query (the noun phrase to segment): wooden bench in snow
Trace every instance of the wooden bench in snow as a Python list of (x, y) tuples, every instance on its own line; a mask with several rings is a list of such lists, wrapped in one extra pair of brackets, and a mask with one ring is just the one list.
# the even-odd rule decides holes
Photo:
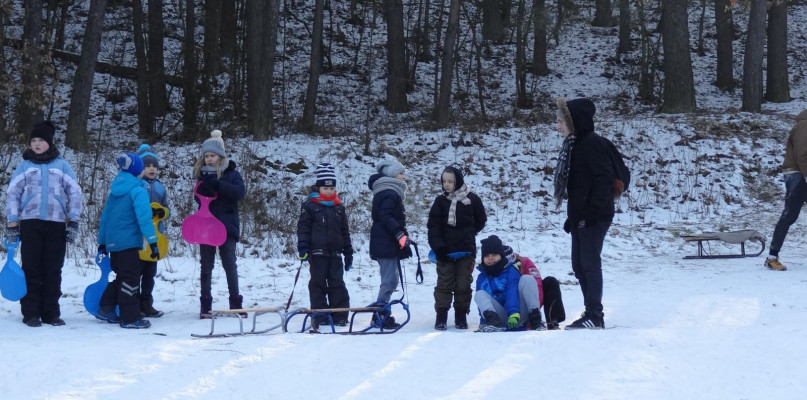
[[(269, 308), (250, 308), (226, 310), (214, 310), (210, 311), (211, 328), (209, 333), (205, 335), (192, 334), (193, 337), (202, 338), (208, 338), (225, 337), (252, 334), (263, 334), (281, 327), (283, 332), (286, 332), (285, 324), (286, 312), (284, 307), (271, 307)], [(239, 332), (214, 334), (216, 320), (223, 317), (233, 318), (237, 318), (239, 322)], [(280, 323), (265, 329), (257, 330), (257, 320), (258, 316), (269, 313), (276, 313), (279, 317)], [(242, 313), (252, 313), (252, 331), (244, 332), (243, 322), (247, 317), (242, 316)]]
[[(727, 258), (755, 257), (760, 255), (765, 250), (765, 239), (763, 235), (757, 231), (753, 230), (743, 230), (731, 232), (705, 232), (698, 235), (685, 235), (681, 236), (685, 242), (697, 242), (697, 255), (693, 256), (685, 256), (684, 259), (704, 259)], [(720, 241), (732, 244), (740, 244), (741, 248), (741, 254), (720, 255), (714, 254), (710, 251), (705, 254), (703, 243), (710, 241)], [(746, 241), (758, 242), (761, 248), (756, 254), (746, 254), (745, 247)]]

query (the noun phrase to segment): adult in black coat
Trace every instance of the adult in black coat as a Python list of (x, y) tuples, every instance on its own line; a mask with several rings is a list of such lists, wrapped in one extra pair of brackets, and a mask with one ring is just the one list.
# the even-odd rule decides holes
[[(400, 259), (409, 258), (412, 254), (409, 243), (408, 233), (406, 229), (406, 211), (403, 203), (407, 186), (405, 182), (405, 168), (396, 160), (387, 159), (380, 162), (376, 167), (377, 173), (371, 176), (368, 181), (368, 187), (373, 191), (373, 198), (371, 215), (373, 223), (371, 228), (370, 243), (370, 258), (379, 262), (381, 277), (381, 284), (376, 302), (388, 303), (398, 284), (398, 271), (400, 267)], [(396, 325), (392, 316), (387, 316), (383, 322), (385, 329), (394, 329)]]
[(427, 226), (429, 243), (437, 258), (437, 281), (434, 292), (436, 318), (435, 323), (435, 330), (446, 330), (447, 314), (453, 298), (455, 314), (455, 326), (459, 329), (468, 329), (466, 316), (469, 312), (472, 298), (472, 288), (474, 263), (476, 252), (476, 242), (475, 237), (484, 227), (487, 219), (482, 200), (466, 185), (460, 168), (449, 166), (442, 171), (440, 177), (443, 193), (436, 197), (430, 210)]
[(558, 112), (558, 128), (564, 136), (564, 142), (555, 173), (555, 200), (558, 207), (562, 201), (564, 195), (568, 195), (567, 210), (567, 218), (563, 229), (572, 236), (571, 254), (572, 267), (584, 297), (585, 311), (581, 318), (568, 325), (565, 329), (604, 329), (604, 317), (602, 301), (603, 286), (601, 253), (605, 237), (613, 219), (614, 211), (613, 182), (617, 175), (605, 140), (594, 132), (594, 116), (596, 108), (593, 102), (585, 97), (568, 101), (561, 98), (557, 100)]

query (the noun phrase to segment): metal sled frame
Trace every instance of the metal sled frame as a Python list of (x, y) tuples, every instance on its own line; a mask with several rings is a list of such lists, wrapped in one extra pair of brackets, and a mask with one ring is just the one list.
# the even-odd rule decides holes
[[(685, 256), (684, 259), (723, 259), (732, 258), (755, 257), (760, 255), (765, 249), (765, 239), (762, 234), (754, 230), (742, 230), (731, 232), (705, 232), (699, 235), (685, 235), (680, 237), (686, 242), (697, 242), (697, 255), (693, 256)], [(703, 243), (717, 240), (733, 244), (740, 244), (740, 254), (716, 255), (705, 253)], [(758, 242), (761, 246), (759, 252), (752, 254), (746, 254), (745, 247), (745, 242), (750, 241)]]
[[(235, 336), (241, 336), (253, 334), (263, 334), (281, 327), (283, 332), (286, 332), (285, 324), (286, 312), (284, 307), (272, 307), (270, 308), (252, 308), (225, 310), (214, 310), (210, 311), (211, 328), (209, 333), (205, 335), (191, 334), (191, 336), (198, 338), (215, 338)], [(227, 333), (214, 333), (216, 320), (220, 318), (234, 318), (238, 318), (239, 326), (239, 332)], [(278, 315), (280, 319), (280, 323), (265, 329), (257, 330), (257, 320), (258, 316), (270, 313), (274, 313)], [(244, 332), (244, 321), (248, 317), (244, 317), (240, 313), (252, 313), (252, 330)]]

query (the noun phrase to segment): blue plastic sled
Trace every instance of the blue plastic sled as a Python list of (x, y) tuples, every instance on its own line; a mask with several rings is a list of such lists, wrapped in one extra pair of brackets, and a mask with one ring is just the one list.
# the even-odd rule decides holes
[[(455, 252), (447, 254), (447, 256), (454, 260), (457, 260), (468, 256), (472, 254), (469, 252)], [(435, 252), (433, 250), (429, 250), (428, 257), (431, 262), (436, 264), (437, 260)]]
[(83, 297), (85, 309), (92, 315), (100, 318), (98, 311), (100, 307), (100, 300), (104, 291), (109, 283), (109, 276), (111, 269), (110, 260), (108, 254), (100, 252), (97, 255), (95, 260), (101, 271), (101, 276), (98, 281), (88, 286), (85, 291)]
[(27, 287), (24, 273), (19, 264), (13, 259), (19, 242), (10, 243), (6, 237), (4, 244), (8, 252), (8, 257), (2, 271), (0, 271), (0, 291), (3, 297), (11, 301), (18, 301), (27, 294)]

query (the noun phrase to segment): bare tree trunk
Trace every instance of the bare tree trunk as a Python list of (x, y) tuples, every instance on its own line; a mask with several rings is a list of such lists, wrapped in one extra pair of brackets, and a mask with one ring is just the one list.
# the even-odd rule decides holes
[(274, 132), (272, 95), (274, 60), (279, 18), (279, 0), (246, 0), (247, 30), (247, 95), (248, 125), (254, 140), (267, 140)]
[(149, 104), (151, 108), (151, 112), (154, 117), (165, 115), (167, 110), (167, 96), (165, 86), (165, 76), (163, 42), (164, 34), (163, 9), (162, 0), (148, 0), (148, 18), (149, 22), (148, 37), (148, 54), (149, 94)]
[(237, 43), (237, 32), (238, 22), (236, 12), (236, 0), (228, 0), (222, 2), (221, 9), (220, 51), (221, 57), (229, 59), (233, 58), (235, 54)]
[[(7, 111), (8, 103), (7, 99), (11, 96), (10, 77), (6, 69), (6, 51), (0, 51), (0, 143), (7, 143), (10, 135), (7, 126)], [(5, 42), (5, 22), (10, 14), (11, 8), (11, 4), (5, 0), (0, 0), (0, 44)]]
[(547, 25), (546, 6), (546, 0), (533, 0), (534, 26), (533, 72), (534, 76), (543, 76), (548, 74), (549, 70), (547, 60), (547, 36), (546, 29)]
[(482, 33), (484, 39), (497, 43), (501, 42), (504, 37), (504, 22), (502, 18), (502, 7), (501, 0), (482, 0), (481, 4), (483, 12)]
[(705, 55), (704, 42), (704, 27), (706, 11), (706, 0), (701, 0), (700, 4), (701, 8), (701, 13), (698, 24), (698, 30), (697, 53), (700, 57)]
[(183, 87), (184, 108), (183, 117), (183, 132), (181, 136), (181, 140), (190, 141), (201, 138), (201, 132), (198, 128), (197, 121), (198, 111), (199, 107), (198, 94), (196, 90), (197, 72), (195, 41), (194, 34), (196, 26), (196, 20), (194, 10), (195, 0), (185, 0), (185, 25), (183, 43), (184, 82)]
[(632, 49), (631, 38), (631, 17), (630, 4), (629, 0), (619, 0), (619, 42), (617, 52), (618, 55), (628, 52)]
[(768, 20), (768, 41), (767, 64), (767, 81), (765, 99), (772, 102), (781, 103), (790, 101), (787, 50), (787, 25), (788, 21), (787, 10), (787, 0), (773, 0), (769, 9)]
[(153, 117), (149, 104), (149, 82), (145, 40), (145, 36), (143, 27), (144, 21), (142, 0), (132, 0), (133, 16), (133, 28), (137, 75), (136, 79), (137, 87), (137, 107), (139, 131), (139, 137), (148, 140), (153, 139), (154, 134)]
[(724, 91), (733, 89), (735, 85), (733, 74), (733, 18), (730, 0), (715, 0), (716, 46), (717, 60), (715, 85), (720, 89)]
[(404, 34), (403, 11), (403, 5), (401, 0), (384, 0), (384, 14), (387, 25), (387, 74), (386, 107), (390, 112), (397, 113), (409, 112), (409, 108), (407, 98), (407, 85), (406, 45)]
[(204, 59), (204, 70), (203, 91), (207, 97), (211, 95), (211, 87), (216, 76), (219, 72), (219, 43), (220, 21), (221, 4), (222, 0), (205, 0), (204, 39), (204, 45), (203, 49)]
[(319, 80), (322, 68), (323, 27), (324, 4), (325, 0), (316, 0), (315, 4), (314, 13), (311, 49), (309, 67), (309, 77), (302, 119), (300, 129), (306, 132), (312, 132), (315, 126), (316, 104)]
[(32, 0), (24, 0), (24, 6), (25, 10), (23, 34), (23, 44), (21, 67), (21, 91), (18, 96), (17, 109), (17, 131), (25, 137), (32, 128), (34, 123), (43, 118), (43, 109), (44, 105), (43, 90), (44, 86), (43, 79), (42, 50), (40, 46), (42, 30), (42, 1)]
[(516, 20), (516, 51), (515, 62), (516, 96), (516, 107), (523, 109), (533, 108), (533, 100), (527, 92), (526, 85), (526, 76), (527, 72), (526, 59), (526, 53), (527, 29), (525, 29), (528, 22), (524, 21), (526, 10), (525, 0), (518, 0), (518, 6)]
[(443, 29), (442, 28), (444, 19), (443, 19), (445, 8), (445, 0), (440, 0), (440, 5), (436, 8), (437, 20), (437, 25), (435, 31), (436, 35), (435, 46), (435, 55), (433, 87), (436, 89), (433, 92), (433, 103), (436, 110), (439, 101), (440, 89), (439, 91), (440, 81), (440, 65), (443, 55), (441, 47), (443, 43), (441, 38)]
[(656, 58), (653, 49), (650, 32), (647, 27), (647, 23), (644, 0), (637, 0), (637, 7), (638, 21), (640, 28), (640, 36), (641, 40), (640, 45), (641, 54), (640, 59), (640, 71), (639, 96), (642, 101), (647, 104), (654, 102), (655, 98), (654, 94), (655, 86), (655, 76)]
[(765, 34), (766, 0), (751, 0), (751, 5), (743, 66), (743, 78), (742, 111), (755, 112), (760, 112), (763, 95), (763, 73), (762, 69)]
[(78, 65), (73, 83), (67, 126), (67, 132), (66, 145), (75, 149), (83, 149), (87, 142), (87, 124), (91, 95), (92, 85), (98, 53), (99, 51), (106, 6), (106, 0), (91, 0), (82, 47), (81, 58)]
[(601, 27), (605, 27), (612, 26), (613, 22), (612, 13), (611, 0), (595, 0), (595, 14), (594, 19), (592, 23), (593, 26)]
[(664, 61), (663, 65), (664, 77), (664, 101), (660, 111), (664, 113), (686, 113), (695, 111), (696, 107), (694, 81), (690, 52), (687, 7), (687, 0), (662, 0), (662, 26)]
[(449, 118), (450, 104), (452, 85), (452, 75), (455, 58), (455, 46), (459, 25), (459, 0), (450, 0), (449, 13), (442, 58), (442, 67), (440, 81), (440, 89), (438, 101), (434, 114), (434, 119), (439, 127), (443, 127), (447, 125)]
[(69, 7), (72, 3), (68, 1), (60, 1), (59, 4), (59, 14), (60, 12), (59, 22), (56, 28), (54, 44), (54, 48), (59, 49), (64, 49), (65, 37), (65, 28), (66, 24), (69, 14)]
[(478, 28), (481, 22), (481, 10), (477, 7), (474, 8), (475, 13), (473, 17), (468, 16), (468, 7), (463, 7), (466, 17), (469, 22), (469, 29), (471, 33), (471, 40), (474, 50), (474, 56), (476, 71), (475, 70), (477, 91), (477, 98), (480, 108), (480, 116), (483, 121), (487, 120), (486, 108), (484, 94), (485, 83), (484, 78), (485, 73), (483, 69), (481, 58), (482, 58), (482, 46), (477, 35)]

